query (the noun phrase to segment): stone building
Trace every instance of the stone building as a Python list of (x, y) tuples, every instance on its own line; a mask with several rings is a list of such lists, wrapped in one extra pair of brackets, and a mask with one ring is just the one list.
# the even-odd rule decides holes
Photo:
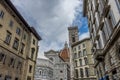
[(33, 77), (34, 71), (36, 60), (38, 49), (38, 41), (42, 39), (41, 38), (37, 33), (34, 28), (29, 26), (27, 23), (14, 6), (10, 1), (11, 0), (0, 0), (0, 80), (34, 80)]
[(53, 63), (54, 65), (53, 76), (53, 80), (70, 80), (70, 67), (68, 63), (66, 62), (59, 56), (60, 52), (58, 51), (50, 50), (47, 52), (45, 52), (45, 56), (50, 59)]
[(114, 80), (120, 80), (120, 0), (84, 0), (84, 5), (83, 9), (84, 14), (82, 15), (87, 16), (91, 40), (92, 40), (92, 45), (93, 43), (92, 49), (94, 56), (95, 62), (95, 66), (96, 72), (98, 79), (103, 80), (101, 79)]
[(35, 80), (53, 80), (53, 68), (54, 66), (52, 61), (48, 59), (46, 59), (38, 58), (37, 60), (35, 72)]
[(78, 28), (76, 27), (70, 27), (68, 28), (69, 32), (69, 41), (71, 49), (71, 54), (70, 59), (73, 59), (71, 60), (72, 62), (71, 66), (72, 64), (73, 68), (72, 66), (73, 73), (72, 71), (73, 76), (74, 77), (70, 79), (73, 80), (96, 80), (96, 77), (94, 68), (94, 64), (93, 55), (91, 51), (92, 46), (91, 42), (89, 38), (84, 38), (86, 39), (79, 40), (78, 32)]

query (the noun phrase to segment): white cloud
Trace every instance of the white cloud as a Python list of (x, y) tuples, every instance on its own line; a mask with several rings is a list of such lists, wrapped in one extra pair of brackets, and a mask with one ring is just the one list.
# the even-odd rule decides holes
[(89, 32), (85, 32), (87, 33), (80, 34), (79, 39), (80, 40), (87, 38), (91, 37), (90, 36)]
[(43, 52), (48, 50), (51, 49), (59, 50), (60, 49), (63, 47), (65, 41), (68, 41), (68, 34), (67, 27), (69, 27), (72, 23), (75, 18), (75, 16), (78, 12), (82, 10), (82, 8), (80, 7), (82, 4), (82, 0), (12, 0), (12, 1), (19, 10), (20, 12), (21, 10), (24, 17), (25, 15), (25, 17), (30, 24), (35, 27), (41, 36), (42, 37), (42, 41), (40, 41), (40, 48), (39, 52), (38, 57), (42, 57), (40, 56), (43, 55)]

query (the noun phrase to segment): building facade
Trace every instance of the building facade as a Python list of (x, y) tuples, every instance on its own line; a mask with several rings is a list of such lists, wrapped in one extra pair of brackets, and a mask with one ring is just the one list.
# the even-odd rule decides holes
[(35, 80), (53, 80), (53, 68), (54, 66), (52, 61), (48, 59), (46, 59), (38, 58), (37, 60), (35, 72)]
[(91, 51), (92, 46), (91, 42), (89, 38), (84, 38), (86, 39), (79, 40), (78, 35), (78, 28), (76, 27), (70, 27), (68, 28), (69, 32), (69, 38), (70, 42), (68, 43), (71, 43), (71, 50), (73, 67), (72, 71), (73, 69), (74, 78), (71, 80), (96, 80), (96, 76), (94, 68), (94, 64), (93, 55)]
[(58, 51), (51, 50), (47, 52), (45, 52), (45, 56), (51, 60), (53, 62), (54, 66), (53, 76), (53, 80), (70, 80), (70, 68), (68, 62), (66, 62), (59, 56), (60, 52)]
[(34, 72), (34, 68), (36, 61), (37, 54), (38, 50), (38, 41), (42, 39), (41, 38), (37, 33), (33, 27), (30, 27), (24, 19), (19, 13), (14, 6), (10, 1), (11, 0), (0, 0), (0, 80), (34, 80), (33, 77)]
[(96, 73), (99, 80), (107, 78), (105, 79), (110, 80), (120, 80), (120, 0), (84, 0), (84, 6), (83, 8), (84, 12), (84, 16), (87, 16), (91, 40), (92, 40), (93, 47), (92, 48), (94, 56), (95, 61), (95, 65)]

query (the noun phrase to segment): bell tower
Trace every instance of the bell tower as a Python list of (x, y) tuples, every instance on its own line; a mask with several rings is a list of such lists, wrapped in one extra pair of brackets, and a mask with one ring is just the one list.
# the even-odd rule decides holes
[(74, 69), (74, 65), (73, 56), (72, 47), (71, 47), (73, 43), (80, 41), (79, 40), (78, 31), (78, 27), (76, 26), (74, 27), (68, 27), (69, 37), (69, 42), (70, 56), (70, 66), (71, 64), (70, 69), (70, 73), (71, 79), (69, 80), (75, 80), (74, 77), (75, 79), (74, 75), (75, 77), (74, 72), (75, 74)]
[(73, 27), (68, 27), (69, 35), (69, 45), (71, 45), (75, 42), (79, 41), (78, 28), (77, 26)]

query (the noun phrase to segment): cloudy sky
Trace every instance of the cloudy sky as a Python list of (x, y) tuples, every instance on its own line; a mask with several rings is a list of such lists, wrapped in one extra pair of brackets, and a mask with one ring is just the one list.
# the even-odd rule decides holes
[(79, 38), (82, 39), (89, 36), (87, 23), (87, 19), (83, 17), (82, 16), (82, 0), (12, 0), (13, 3), (21, 14), (30, 25), (34, 27), (42, 38), (42, 39), (39, 43), (40, 48), (39, 49), (38, 57), (43, 57), (44, 50), (45, 51), (47, 51), (51, 49), (58, 50), (62, 49), (64, 45), (65, 41), (68, 41), (68, 32), (67, 28), (70, 26), (76, 26), (76, 24), (79, 28)]

